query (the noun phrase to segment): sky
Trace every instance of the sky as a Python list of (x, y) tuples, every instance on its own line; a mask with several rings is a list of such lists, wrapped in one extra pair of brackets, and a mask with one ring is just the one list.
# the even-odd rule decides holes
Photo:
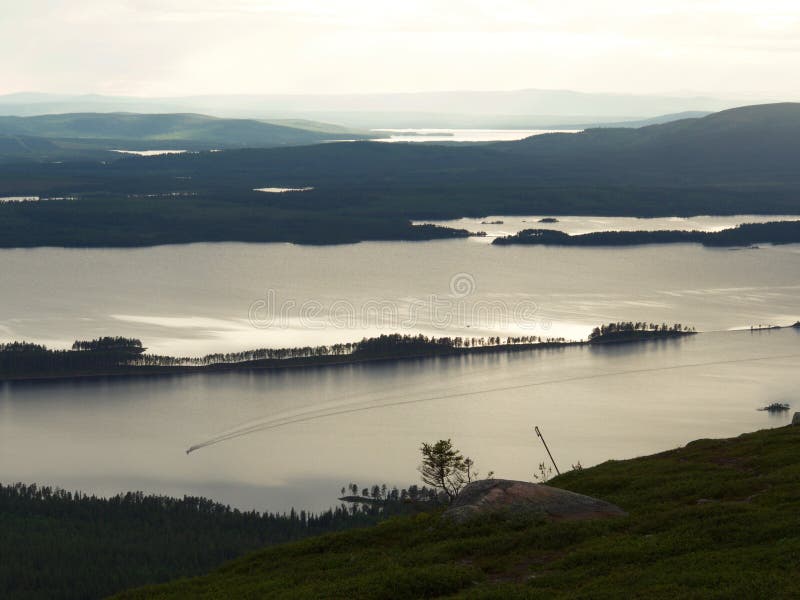
[(800, 98), (800, 1), (791, 0), (303, 0), (0, 0), (0, 93), (30, 91), (151, 96), (222, 94), (411, 92), (453, 90), (566, 89), (599, 92), (741, 95)]

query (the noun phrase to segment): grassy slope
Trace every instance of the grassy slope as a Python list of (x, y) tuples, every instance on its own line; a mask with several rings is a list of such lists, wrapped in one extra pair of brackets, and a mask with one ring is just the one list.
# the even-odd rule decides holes
[(476, 598), (617, 598), (624, 594), (635, 597), (672, 598), (796, 597), (797, 587), (792, 575), (800, 565), (800, 463), (797, 451), (800, 427), (783, 427), (724, 440), (700, 440), (678, 450), (626, 461), (614, 461), (559, 477), (551, 484), (613, 501), (630, 512), (630, 518), (578, 523), (525, 523), (492, 518), (460, 526), (443, 524), (435, 515), (396, 519), (368, 529), (330, 535), (260, 551), (233, 562), (206, 576), (122, 594), (120, 598), (243, 598), (266, 597), (295, 598), (389, 598), (455, 597)]

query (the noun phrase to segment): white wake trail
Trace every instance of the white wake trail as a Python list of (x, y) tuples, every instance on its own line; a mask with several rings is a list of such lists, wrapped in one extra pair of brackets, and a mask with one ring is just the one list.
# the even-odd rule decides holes
[(462, 397), (470, 397), (486, 394), (511, 391), (535, 387), (636, 374), (720, 365), (752, 362), (790, 358), (799, 358), (800, 354), (789, 354), (693, 363), (591, 374), (517, 384), (508, 386), (494, 387), (470, 391), (465, 391), (419, 398), (386, 402), (377, 404), (372, 401), (321, 408), (304, 411), (297, 411), (293, 414), (285, 414), (250, 425), (231, 430), (194, 445), (186, 450), (187, 454), (208, 446), (253, 433), (264, 431), (287, 425), (312, 421), (328, 417), (351, 414), (385, 408), (401, 406)]

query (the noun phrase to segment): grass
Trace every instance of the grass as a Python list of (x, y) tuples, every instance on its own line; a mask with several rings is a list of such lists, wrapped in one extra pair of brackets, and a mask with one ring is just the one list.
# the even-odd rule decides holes
[(631, 460), (607, 462), (590, 469), (568, 473), (551, 481), (552, 485), (609, 500), (629, 511), (629, 517), (598, 521), (546, 523), (487, 516), (463, 525), (448, 524), (435, 513), (394, 519), (371, 528), (330, 535), (261, 550), (227, 564), (208, 575), (123, 593), (118, 598), (432, 598), (445, 597), (479, 599), (532, 598), (699, 598), (798, 597), (793, 575), (800, 566), (800, 465), (798, 458), (800, 427), (784, 427), (722, 440), (699, 440), (677, 450)]

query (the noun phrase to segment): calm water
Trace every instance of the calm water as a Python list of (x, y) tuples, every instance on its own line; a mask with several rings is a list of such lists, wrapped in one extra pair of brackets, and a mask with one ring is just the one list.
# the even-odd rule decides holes
[[(788, 402), (799, 408), (800, 334), (796, 329), (764, 332), (719, 332), (680, 340), (613, 347), (576, 347), (557, 350), (281, 372), (175, 376), (140, 379), (0, 384), (0, 481), (34, 481), (103, 493), (134, 489), (171, 494), (201, 494), (245, 508), (285, 509), (292, 505), (319, 509), (329, 506), (341, 486), (349, 482), (407, 484), (416, 482), (419, 443), (450, 437), (486, 471), (493, 468), (500, 477), (528, 479), (545, 455), (531, 428), (540, 426), (561, 468), (579, 460), (585, 465), (660, 451), (700, 437), (725, 436), (788, 423), (791, 413), (775, 416), (755, 409), (770, 402)], [(254, 432), (185, 455), (186, 447), (242, 425)], [(275, 417), (313, 415), (318, 408), (327, 409), (327, 417), (260, 431), (255, 426)]]
[[(486, 471), (493, 468), (502, 477), (528, 478), (544, 455), (531, 431), (534, 424), (541, 426), (561, 466), (580, 460), (584, 465), (658, 451), (704, 436), (726, 436), (787, 422), (789, 415), (771, 416), (755, 409), (770, 402), (789, 402), (799, 409), (800, 334), (796, 329), (756, 333), (725, 331), (758, 323), (792, 323), (800, 317), (800, 245), (735, 251), (688, 245), (604, 248), (491, 247), (468, 239), (420, 243), (370, 243), (321, 248), (274, 244), (202, 244), (142, 249), (21, 249), (0, 251), (0, 338), (42, 341), (56, 347), (108, 333), (140, 337), (153, 352), (188, 355), (259, 347), (326, 343), (386, 331), (471, 335), (507, 334), (582, 337), (597, 323), (625, 319), (687, 323), (712, 333), (670, 342), (603, 348), (587, 348), (270, 373), (200, 375), (90, 381), (7, 384), (0, 387), (0, 481), (34, 481), (103, 493), (134, 489), (173, 494), (201, 494), (240, 506), (271, 509), (328, 507), (339, 487), (347, 482), (406, 484), (416, 482), (417, 448), (422, 441), (450, 437)], [(253, 433), (185, 455), (187, 447), (238, 427), (252, 427)], [(257, 430), (271, 419), (304, 414), (329, 416), (269, 430)]]
[(0, 341), (25, 339), (63, 348), (76, 340), (112, 334), (138, 337), (156, 354), (199, 355), (261, 347), (297, 346), (353, 340), (383, 331), (467, 336), (515, 334), (583, 338), (598, 323), (616, 320), (679, 321), (704, 330), (725, 330), (763, 323), (790, 324), (800, 318), (800, 245), (766, 247), (756, 250), (709, 249), (696, 245), (650, 246), (627, 248), (494, 247), (468, 239), (418, 243), (368, 243), (328, 247), (307, 247), (284, 244), (202, 244), (136, 249), (0, 249)]

